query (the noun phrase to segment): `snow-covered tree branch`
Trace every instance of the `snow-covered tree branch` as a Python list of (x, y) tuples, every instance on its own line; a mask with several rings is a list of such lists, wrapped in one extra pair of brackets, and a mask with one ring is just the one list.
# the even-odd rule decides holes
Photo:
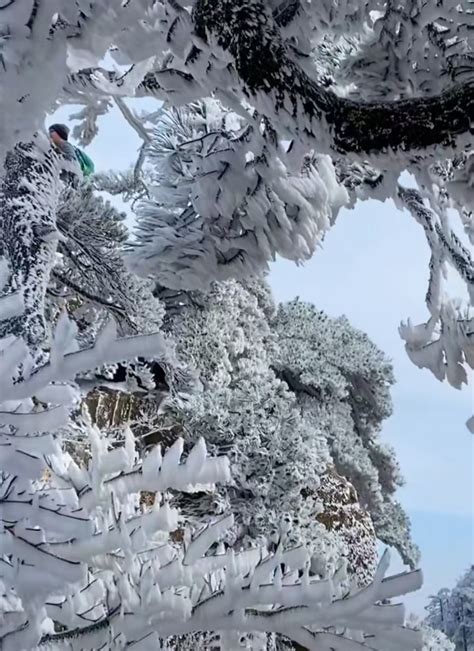
[(192, 111), (174, 111), (160, 117), (157, 130), (148, 149), (149, 162), (153, 166), (149, 173), (150, 199), (143, 200), (138, 211), (136, 254), (131, 256), (131, 267), (141, 275), (154, 275), (165, 287), (191, 289), (203, 288), (212, 281), (261, 273), (276, 254), (299, 261), (309, 258), (347, 198), (344, 188), (339, 187), (331, 160), (326, 156), (307, 156), (299, 174), (289, 175), (283, 163), (285, 153), (267, 139), (273, 139), (273, 129), (268, 123), (264, 137), (235, 114), (224, 112), (217, 102), (209, 102), (194, 107)]
[(426, 303), (430, 313), (429, 322), (413, 327), (410, 322), (401, 325), (400, 334), (406, 342), (406, 350), (411, 360), (421, 368), (429, 368), (439, 380), (447, 379), (452, 386), (459, 388), (467, 381), (467, 367), (474, 368), (474, 335), (472, 331), (474, 320), (467, 311), (463, 319), (456, 310), (453, 304), (443, 302), (443, 272), (448, 265), (455, 270), (465, 284), (471, 306), (474, 302), (474, 263), (469, 251), (456, 234), (448, 226), (444, 209), (438, 214), (426, 206), (421, 195), (418, 191), (400, 187), (398, 193), (401, 200), (424, 230), (431, 252), (429, 285), (426, 297)]
[[(242, 85), (243, 92), (255, 108), (294, 137), (306, 139), (310, 147), (312, 138), (317, 139), (319, 148), (334, 150), (340, 153), (357, 153), (366, 156), (400, 150), (403, 158), (405, 151), (427, 150), (436, 145), (452, 147), (460, 136), (470, 136), (470, 123), (474, 110), (474, 80), (468, 74), (464, 83), (456, 83), (436, 96), (408, 98), (397, 100), (369, 102), (337, 96), (333, 90), (322, 87), (299, 66), (265, 3), (251, 0), (227, 0), (217, 3), (212, 0), (197, 0), (193, 13), (194, 31), (210, 50), (216, 44), (229, 57)], [(207, 53), (196, 47), (193, 53), (193, 65), (201, 64)], [(319, 12), (308, 4), (300, 13)], [(437, 17), (436, 11), (428, 17), (434, 23)], [(342, 10), (337, 20), (342, 20), (344, 15)], [(439, 12), (444, 18), (445, 7)], [(370, 3), (364, 3), (366, 12)]]
[[(472, 16), (465, 5), (445, 0), (432, 9), (413, 0), (403, 10), (377, 0), (357, 6), (350, 3), (334, 10), (328, 0), (315, 6), (307, 1), (289, 3), (199, 0), (185, 7), (173, 2), (126, 4), (116, 8), (104, 0), (95, 0), (86, 12), (60, 1), (55, 12), (39, 10), (31, 0), (29, 9), (19, 9), (19, 2), (12, 2), (2, 9), (7, 30), (22, 26), (25, 31), (5, 49), (6, 76), (25, 71), (13, 56), (20, 45), (31, 55), (54, 50), (54, 63), (65, 71), (66, 47), (96, 62), (112, 44), (116, 60), (137, 64), (155, 56), (160, 64), (137, 65), (127, 76), (77, 67), (67, 81), (78, 92), (105, 89), (104, 85), (120, 94), (157, 93), (168, 100), (189, 101), (210, 95), (213, 91), (234, 93), (235, 86), (262, 113), (298, 137), (313, 138), (340, 152), (381, 153), (387, 149), (404, 151), (425, 149), (433, 145), (454, 146), (457, 136), (469, 136), (473, 97), (469, 24)], [(355, 87), (354, 97), (343, 97), (319, 82), (317, 75), (321, 42), (333, 41), (337, 47), (342, 36), (352, 37), (352, 47), (339, 75), (342, 81)], [(36, 99), (36, 117), (45, 107), (46, 92), (40, 99), (38, 88), (26, 85), (33, 77), (23, 75), (22, 92), (8, 101), (22, 103), (32, 112), (31, 100)], [(48, 85), (54, 99), (66, 85), (63, 72)], [(378, 60), (374, 48), (375, 43), (391, 55)], [(365, 96), (375, 95), (377, 102), (359, 99), (362, 88)], [(38, 32), (34, 41), (28, 37), (33, 28)]]

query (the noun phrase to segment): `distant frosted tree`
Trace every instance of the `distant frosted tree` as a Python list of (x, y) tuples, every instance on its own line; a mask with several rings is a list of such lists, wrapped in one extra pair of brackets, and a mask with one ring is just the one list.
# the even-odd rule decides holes
[(450, 640), (454, 643), (456, 651), (471, 651), (474, 647), (474, 566), (470, 566), (451, 590), (445, 588), (439, 591), (437, 595), (432, 597), (427, 607), (428, 613), (426, 620), (429, 625), (444, 631)]
[(450, 590), (447, 588), (443, 588), (438, 591), (436, 595), (432, 595), (428, 604), (425, 608), (428, 613), (425, 620), (428, 625), (434, 629), (439, 630), (444, 632), (446, 630), (448, 614), (448, 603), (450, 594)]
[(452, 637), (457, 650), (470, 651), (474, 648), (474, 566), (471, 566), (462, 576), (451, 592), (449, 601), (448, 620), (449, 630), (453, 630)]
[(428, 626), (422, 626), (421, 630), (423, 637), (423, 651), (455, 651), (455, 646), (444, 633)]
[(471, 651), (474, 647), (474, 564), (466, 571), (457, 583), (451, 593), (449, 602), (453, 620), (456, 631), (453, 637), (457, 650), (458, 649)]

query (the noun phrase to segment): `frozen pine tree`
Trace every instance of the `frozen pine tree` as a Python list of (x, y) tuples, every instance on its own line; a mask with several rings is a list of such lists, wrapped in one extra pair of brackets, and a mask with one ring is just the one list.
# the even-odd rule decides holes
[(474, 647), (474, 566), (470, 566), (464, 573), (452, 589), (444, 588), (431, 598), (427, 607), (428, 613), (426, 620), (429, 625), (444, 632), (454, 644), (456, 651), (471, 651)]
[[(323, 546), (320, 551), (324, 562), (331, 557), (331, 546), (322, 534), (325, 528), (317, 522), (319, 476), (324, 473), (329, 458), (326, 444), (322, 436), (313, 437), (298, 413), (293, 396), (270, 369), (268, 347), (273, 345), (273, 336), (263, 311), (249, 289), (234, 281), (215, 285), (212, 291), (199, 297), (200, 302), (178, 312), (170, 325), (170, 330), (176, 342), (178, 354), (193, 366), (202, 389), (183, 400), (177, 397), (176, 412), (169, 415), (183, 424), (183, 429), (192, 438), (204, 436), (211, 450), (219, 450), (228, 454), (235, 468), (235, 487), (220, 492), (218, 496), (203, 497), (204, 502), (196, 504), (197, 513), (214, 508), (218, 514), (230, 505), (236, 516), (236, 524), (231, 543), (248, 544), (257, 537), (279, 536), (275, 525), (285, 513), (292, 514), (292, 534), (297, 536), (296, 540)], [(301, 494), (304, 486), (308, 495)]]
[[(333, 321), (309, 305), (295, 303), (275, 308), (268, 286), (261, 281), (239, 283), (232, 281), (214, 285), (209, 293), (191, 292), (191, 298), (178, 309), (174, 300), (169, 304), (173, 315), (166, 322), (176, 341), (178, 354), (192, 365), (203, 388), (185, 400), (174, 398), (175, 408), (163, 418), (180, 423), (186, 439), (204, 436), (213, 450), (222, 450), (232, 458), (236, 468), (234, 487), (220, 489), (220, 502), (213, 498), (212, 508), (218, 513), (230, 504), (236, 516), (235, 541), (247, 543), (271, 530), (278, 513), (288, 512), (292, 517), (290, 537), (314, 547), (314, 567), (323, 574), (342, 557), (348, 559), (353, 578), (363, 584), (372, 574), (377, 538), (397, 548), (406, 562), (416, 567), (419, 554), (411, 539), (409, 521), (393, 494), (402, 481), (394, 453), (380, 442), (379, 432), (383, 421), (391, 412), (389, 389), (393, 380), (391, 368), (384, 356), (363, 334), (356, 331), (343, 319)], [(191, 505), (200, 513), (211, 509), (208, 495)]]
[[(159, 279), (162, 285), (204, 287), (217, 277), (246, 277), (263, 269), (277, 253), (297, 261), (309, 258), (341, 208), (361, 199), (394, 199), (399, 207), (407, 209), (425, 233), (431, 255), (426, 322), (416, 326), (409, 321), (400, 329), (412, 362), (458, 387), (467, 380), (466, 367), (472, 366), (472, 315), (445, 295), (447, 268), (462, 277), (471, 304), (473, 265), (467, 243), (472, 241), (472, 119), (473, 115), (472, 16), (469, 0), (441, 0), (435, 4), (414, 0), (401, 4), (380, 0), (336, 3), (305, 0), (196, 0), (185, 3), (167, 0), (117, 4), (111, 0), (94, 0), (85, 7), (62, 0), (41, 9), (35, 0), (12, 0), (2, 7), (1, 86), (10, 90), (0, 98), (2, 158), (19, 140), (30, 140), (48, 109), (61, 102), (80, 104), (81, 136), (88, 140), (97, 132), (97, 118), (107, 112), (113, 97), (153, 97), (192, 115), (191, 128), (168, 127), (177, 133), (165, 145), (164, 159), (174, 176), (171, 186), (161, 183), (151, 192), (155, 207), (144, 210), (134, 267)], [(203, 120), (194, 103), (211, 99), (225, 106), (226, 120)], [(411, 173), (417, 188), (409, 190), (399, 182), (402, 171)], [(116, 70), (103, 67), (111, 57), (121, 67)], [(452, 228), (453, 209), (461, 227)], [(48, 61), (48, 68), (39, 72), (39, 61)]]
[(474, 568), (472, 565), (464, 574), (457, 583), (451, 592), (448, 604), (448, 629), (447, 633), (454, 643), (457, 651), (472, 651), (474, 648)]
[(351, 481), (357, 491), (361, 503), (371, 513), (378, 539), (396, 548), (406, 563), (416, 567), (419, 553), (410, 536), (410, 524), (401, 506), (394, 497), (395, 490), (403, 483), (394, 451), (380, 440), (380, 433), (383, 422), (392, 412), (390, 388), (394, 381), (392, 367), (388, 360), (366, 335), (352, 327), (346, 318), (332, 319), (309, 304), (297, 300), (280, 305), (272, 323), (279, 343), (274, 349), (272, 364), (277, 374), (296, 395), (300, 409), (315, 430), (326, 438), (332, 460), (337, 470)]
[(445, 634), (440, 631), (425, 625), (420, 628), (423, 636), (423, 651), (455, 651), (454, 645)]

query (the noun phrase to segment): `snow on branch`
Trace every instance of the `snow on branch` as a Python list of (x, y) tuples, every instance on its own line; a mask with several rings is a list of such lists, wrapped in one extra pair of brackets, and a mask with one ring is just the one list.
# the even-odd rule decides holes
[(0, 389), (2, 397), (6, 399), (22, 399), (35, 394), (53, 381), (60, 382), (71, 379), (80, 373), (95, 368), (101, 364), (130, 360), (138, 356), (159, 356), (166, 357), (168, 349), (164, 336), (160, 333), (116, 339), (116, 325), (111, 319), (99, 335), (91, 348), (73, 352), (57, 351), (53, 349), (49, 361), (36, 370), (27, 378), (18, 383), (14, 381), (16, 356), (12, 357), (10, 366), (10, 359), (5, 359), (5, 374), (0, 381)]
[[(217, 93), (237, 101), (243, 96), (263, 115), (295, 137), (304, 139), (310, 148), (317, 140), (320, 152), (386, 156), (389, 148), (403, 158), (406, 150), (424, 150), (440, 144), (449, 148), (460, 138), (469, 137), (469, 119), (474, 99), (469, 63), (473, 53), (466, 52), (469, 16), (453, 6), (427, 10), (412, 2), (414, 8), (403, 13), (389, 8), (381, 13), (379, 3), (364, 3), (362, 8), (347, 12), (345, 5), (337, 10), (322, 3), (292, 3), (295, 19), (288, 29), (288, 9), (271, 13), (263, 3), (246, 0), (222, 2), (217, 6), (209, 0), (198, 0), (190, 13), (177, 3), (158, 2), (163, 27), (154, 29), (155, 41), (171, 48), (172, 55), (165, 56), (156, 48), (154, 52), (163, 63), (138, 75), (139, 67), (133, 65), (124, 73), (97, 68), (85, 68), (68, 75), (68, 85), (72, 94), (78, 89), (105, 96), (153, 96), (179, 106)], [(314, 78), (321, 65), (321, 40), (336, 33), (354, 39), (353, 52), (341, 66), (337, 80), (349, 88), (353, 97), (344, 97)], [(134, 40), (134, 48), (143, 36), (138, 28), (127, 32), (127, 46)], [(393, 57), (375, 56), (374, 47), (393, 52)], [(449, 25), (449, 14), (460, 24), (456, 34)], [(402, 66), (402, 53), (408, 53), (411, 65)], [(149, 56), (149, 33), (141, 48)], [(439, 74), (434, 74), (426, 60), (427, 43), (430, 61)], [(409, 87), (418, 89), (418, 97), (406, 91)], [(340, 46), (334, 37), (333, 50)]]
[(356, 82), (350, 90), (350, 96), (359, 99), (386, 99), (409, 98), (412, 94), (430, 96), (438, 95), (454, 85), (472, 81), (472, 41), (469, 36), (469, 24), (472, 18), (465, 3), (459, 3), (452, 0), (445, 0), (435, 6), (410, 0), (402, 5), (387, 3), (385, 12), (380, 12), (373, 21), (368, 21), (366, 37), (361, 40), (335, 75), (338, 83), (348, 83), (350, 79)]
[(162, 286), (179, 289), (202, 289), (213, 281), (256, 274), (268, 269), (268, 263), (278, 255), (297, 261), (308, 259), (337, 215), (338, 210), (347, 200), (347, 193), (337, 182), (332, 162), (327, 156), (307, 156), (299, 173), (292, 174), (285, 166), (286, 152), (276, 141), (273, 129), (269, 124), (262, 125), (262, 130), (247, 124), (237, 114), (226, 111), (216, 102), (209, 101), (185, 110), (173, 110), (161, 116), (148, 150), (148, 159), (153, 166), (149, 188), (150, 198), (142, 201), (138, 209), (138, 221), (135, 241), (131, 246), (130, 267), (140, 275), (156, 277)]
[[(390, 606), (368, 606), (367, 592), (362, 591), (336, 600), (321, 582), (310, 578), (301, 564), (278, 571), (260, 586), (252, 580), (261, 563), (257, 555), (244, 576), (232, 550), (213, 556), (224, 571), (201, 576), (194, 574), (194, 584), (190, 591), (184, 590), (185, 583), (179, 596), (167, 590), (160, 592), (160, 569), (153, 577), (147, 565), (142, 582), (129, 583), (126, 610), (122, 610), (118, 603), (93, 624), (80, 626), (70, 631), (46, 634), (38, 646), (61, 648), (61, 644), (69, 642), (71, 649), (98, 648), (107, 641), (113, 650), (126, 642), (130, 645), (149, 638), (145, 649), (153, 649), (160, 637), (212, 629), (223, 631), (256, 632), (260, 631), (279, 633), (297, 642), (304, 640), (308, 649), (337, 648), (343, 651), (357, 651), (365, 648), (380, 649), (392, 648), (401, 651), (421, 649), (422, 635), (403, 627), (403, 608)], [(407, 591), (420, 584), (419, 577), (407, 574), (405, 585), (400, 584), (400, 591)], [(379, 599), (380, 582), (376, 581), (369, 589), (370, 598)], [(352, 628), (350, 636), (337, 631)], [(303, 572), (303, 579), (297, 579), (298, 570)], [(172, 561), (179, 567), (179, 556)], [(115, 596), (114, 592), (109, 592), (109, 600)], [(148, 588), (147, 599), (142, 591)], [(179, 573), (175, 579), (180, 582)], [(166, 565), (161, 571), (166, 573)]]
[[(197, 0), (193, 14), (195, 34), (201, 39), (202, 49), (194, 52), (193, 67), (203, 66), (203, 59), (210, 59), (209, 48), (227, 62), (231, 60), (245, 94), (257, 110), (296, 137), (305, 139), (310, 147), (313, 139), (317, 139), (319, 150), (326, 153), (330, 150), (346, 154), (350, 153), (387, 155), (388, 151), (396, 151), (402, 159), (405, 151), (424, 150), (441, 145), (449, 148), (471, 134), (470, 124), (474, 110), (474, 81), (471, 74), (467, 74), (462, 82), (455, 83), (435, 96), (424, 96), (388, 101), (358, 101), (336, 95), (332, 89), (325, 88), (313, 80), (302, 67), (298, 65), (265, 3), (252, 0), (224, 0), (217, 4), (210, 0)], [(222, 74), (216, 77), (221, 84), (226, 77)], [(435, 17), (431, 15), (423, 19), (430, 21)], [(227, 81), (229, 88), (231, 84), (230, 77)], [(464, 21), (470, 21), (467, 14)]]
[(452, 386), (459, 389), (468, 379), (466, 367), (474, 368), (474, 337), (472, 333), (474, 318), (467, 313), (464, 317), (453, 301), (444, 302), (442, 293), (443, 269), (447, 263), (456, 271), (464, 282), (472, 306), (474, 302), (474, 262), (469, 251), (462, 243), (455, 233), (451, 231), (435, 212), (426, 206), (419, 191), (399, 186), (398, 196), (402, 203), (423, 228), (431, 251), (430, 275), (426, 301), (431, 316), (427, 323), (414, 326), (409, 322), (400, 326), (400, 334), (406, 343), (405, 348), (411, 360), (420, 368), (428, 368), (440, 380), (447, 379)]
[[(13, 89), (2, 98), (1, 110), (6, 119), (0, 137), (6, 152), (21, 134), (29, 138), (40, 126), (45, 113), (59, 97), (87, 105), (81, 135), (85, 142), (94, 134), (96, 117), (106, 110), (110, 96), (153, 96), (178, 105), (221, 93), (239, 102), (243, 97), (259, 112), (311, 146), (318, 142), (319, 151), (386, 155), (388, 148), (404, 159), (406, 152), (439, 145), (450, 147), (469, 134), (473, 107), (471, 13), (459, 3), (446, 0), (433, 6), (411, 0), (404, 8), (374, 0), (358, 3), (307, 2), (272, 3), (272, 7), (254, 0), (199, 0), (184, 7), (181, 3), (167, 1), (117, 4), (108, 0), (97, 0), (85, 11), (65, 0), (58, 0), (54, 8), (38, 9), (32, 0), (22, 7), (18, 0), (10, 2), (2, 11), (4, 30), (9, 36), (2, 45), (2, 86)], [(334, 75), (324, 75), (324, 49), (333, 51), (338, 62)], [(122, 69), (109, 71), (98, 67), (107, 51)], [(47, 71), (38, 68), (40, 61), (48, 61)]]

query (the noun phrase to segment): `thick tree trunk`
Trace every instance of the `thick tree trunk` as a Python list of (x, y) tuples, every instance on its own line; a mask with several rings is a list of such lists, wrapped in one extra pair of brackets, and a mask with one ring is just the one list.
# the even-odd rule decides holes
[(472, 135), (474, 116), (474, 81), (453, 87), (437, 97), (417, 98), (397, 101), (377, 102), (359, 102), (340, 97), (320, 86), (304, 72), (292, 58), (272, 15), (261, 0), (198, 0), (193, 14), (196, 34), (206, 43), (211, 35), (222, 48), (232, 56), (235, 68), (252, 103), (261, 113), (271, 119), (275, 119), (295, 137), (317, 138), (319, 151), (324, 144), (340, 153), (374, 154), (395, 150), (421, 150), (435, 145), (450, 146), (463, 134)]
[(55, 230), (55, 216), (60, 187), (59, 175), (60, 171), (55, 154), (51, 152), (44, 154), (34, 144), (19, 145), (7, 156), (3, 183), (0, 195), (0, 253), (8, 262), (11, 274), (7, 291), (19, 291), (24, 301), (24, 313), (20, 316), (0, 322), (0, 336), (13, 335), (23, 338), (35, 357), (39, 354), (47, 339), (48, 333), (45, 317), (45, 297), (51, 271), (55, 261), (56, 241), (43, 241), (44, 234)]

